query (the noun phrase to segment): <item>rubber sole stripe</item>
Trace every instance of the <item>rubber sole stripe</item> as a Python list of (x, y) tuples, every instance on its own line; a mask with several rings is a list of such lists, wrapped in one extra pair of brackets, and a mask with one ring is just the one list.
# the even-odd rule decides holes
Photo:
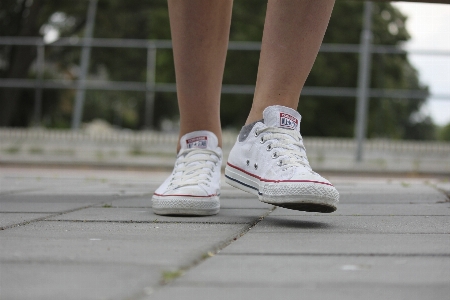
[(225, 177), (242, 185), (255, 190), (257, 191), (259, 195), (262, 195), (262, 193), (260, 193), (258, 189), (250, 185), (244, 183), (227, 175), (225, 175)]

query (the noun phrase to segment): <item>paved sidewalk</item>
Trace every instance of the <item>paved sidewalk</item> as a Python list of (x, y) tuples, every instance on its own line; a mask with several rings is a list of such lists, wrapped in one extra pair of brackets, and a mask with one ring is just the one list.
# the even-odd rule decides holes
[(234, 189), (223, 182), (220, 214), (210, 217), (163, 217), (152, 214), (150, 203), (151, 194), (168, 173), (152, 172), (1, 168), (0, 173), (0, 235), (0, 299), (197, 299), (409, 299), (448, 299), (450, 292), (450, 186), (448, 178), (373, 178), (328, 176), (341, 193), (341, 202), (337, 211), (331, 214), (303, 213), (262, 204), (251, 195)]

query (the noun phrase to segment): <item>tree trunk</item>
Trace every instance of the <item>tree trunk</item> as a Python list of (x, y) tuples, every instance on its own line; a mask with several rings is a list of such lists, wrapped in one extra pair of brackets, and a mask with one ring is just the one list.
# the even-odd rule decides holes
[[(36, 56), (36, 47), (30, 46), (12, 46), (9, 53), (9, 66), (6, 72), (6, 78), (15, 78), (19, 79), (27, 77), (29, 69)], [(38, 36), (39, 34), (40, 24), (38, 24), (38, 19), (39, 13), (42, 7), (42, 0), (34, 0), (30, 6), (26, 7), (25, 2), (17, 16), (21, 21), (17, 23), (18, 25), (17, 31), (17, 36)], [(19, 104), (21, 90), (16, 88), (5, 88), (0, 91), (0, 126), (11, 126), (13, 122), (17, 111), (20, 109)]]

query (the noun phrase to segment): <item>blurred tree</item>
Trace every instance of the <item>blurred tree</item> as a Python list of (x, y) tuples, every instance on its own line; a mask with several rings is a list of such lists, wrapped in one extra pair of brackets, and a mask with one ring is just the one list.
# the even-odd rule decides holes
[[(41, 36), (48, 30), (57, 30), (60, 34), (73, 35), (83, 29), (85, 21), (86, 1), (80, 1), (75, 2), (51, 0), (1, 0), (0, 5), (0, 36), (32, 37)], [(13, 88), (1, 88), (0, 93), (0, 126), (26, 126), (30, 125), (34, 104), (34, 97), (30, 90), (24, 90)], [(32, 65), (36, 57), (36, 46), (0, 46), (0, 78), (12, 78), (21, 79), (33, 77)], [(55, 110), (60, 97), (59, 91), (44, 91), (43, 111), (48, 113)], [(66, 22), (65, 15), (58, 15), (58, 11), (67, 11), (71, 14), (79, 14), (76, 22)], [(46, 72), (45, 77), (51, 76)]]
[(438, 139), (442, 141), (450, 141), (450, 123), (448, 123), (448, 124), (440, 128), (439, 127), (438, 135)]
[[(383, 99), (370, 98), (368, 136), (373, 137), (429, 139), (430, 135), (421, 128), (429, 126), (426, 120), (411, 119), (413, 115), (418, 113), (426, 99)], [(301, 97), (299, 110), (302, 114), (302, 130), (305, 135), (324, 136), (353, 136), (354, 129), (356, 98)], [(320, 53), (306, 83), (307, 86), (319, 86), (356, 87), (358, 66), (358, 55), (354, 54), (330, 53)], [(371, 88), (402, 89), (424, 89), (419, 82), (417, 73), (410, 63), (406, 55), (373, 55)], [(363, 3), (337, 1), (323, 43), (359, 44), (361, 30)], [(405, 26), (406, 17), (389, 3), (375, 3), (373, 18), (373, 44), (398, 45), (410, 38)]]
[[(100, 0), (97, 12), (94, 38), (171, 39), (166, 0), (141, 1), (137, 0)], [(1, 11), (15, 12), (20, 7), (36, 8), (36, 16), (32, 21), (30, 13), (14, 13), (0, 14), (0, 24), (5, 24), (7, 18), (11, 22), (33, 24), (33, 32), (24, 34), (16, 31), (4, 31), (5, 26), (0, 27), (0, 35), (42, 35), (50, 31), (57, 32), (59, 37), (82, 36), (88, 1), (35, 0), (31, 1), (13, 0), (3, 0), (0, 4)], [(423, 139), (434, 137), (432, 125), (428, 117), (420, 115), (420, 108), (426, 99), (392, 99), (385, 98), (370, 100), (368, 137), (407, 138)], [(355, 98), (313, 97), (301, 96), (299, 110), (302, 115), (302, 133), (306, 135), (323, 136), (353, 136), (355, 113)], [(100, 116), (129, 128), (142, 128), (145, 93), (87, 91), (84, 122)], [(146, 49), (132, 49), (92, 48), (89, 78), (119, 81), (146, 81)], [(358, 54), (320, 53), (306, 84), (307, 86), (344, 87), (355, 87), (357, 80)], [(406, 55), (373, 55), (371, 86), (376, 88), (423, 89), (418, 80), (418, 75)], [(266, 6), (261, 0), (235, 0), (230, 35), (231, 41), (261, 41)], [(359, 44), (363, 4), (358, 2), (337, 1), (324, 42)], [(374, 44), (398, 45), (410, 38), (404, 26), (406, 19), (398, 10), (388, 3), (376, 3), (373, 22)], [(229, 51), (224, 76), (224, 84), (255, 84), (259, 51)], [(69, 47), (46, 47), (46, 64), (54, 67), (51, 77), (76, 78), (81, 49)], [(223, 126), (237, 128), (243, 124), (250, 108), (252, 95), (223, 95), (221, 105)], [(175, 93), (156, 93), (154, 126), (158, 126), (163, 118), (176, 119), (178, 114)], [(172, 52), (168, 50), (158, 50), (156, 82), (175, 82)], [(54, 105), (70, 111), (74, 91), (59, 91), (62, 102)], [(1, 70), (0, 76), (22, 78), (27, 76), (35, 55), (32, 48), (22, 77)], [(11, 67), (16, 63), (7, 48), (2, 48), (0, 59), (8, 61)], [(68, 127), (70, 115), (65, 113), (56, 118), (59, 125), (65, 117)], [(6, 115), (18, 115), (3, 111), (4, 103), (0, 101), (0, 111)], [(1, 120), (3, 125), (11, 125), (11, 118)], [(125, 111), (118, 117), (117, 107)], [(137, 113), (129, 113), (130, 108)], [(25, 2), (32, 5), (26, 7)]]
[[(39, 32), (39, 26), (37, 26), (39, 14), (42, 9), (43, 4), (42, 0), (29, 1), (9, 0), (2, 0), (0, 3), (0, 36), (36, 36)], [(34, 60), (36, 55), (36, 49), (32, 47), (22, 47), (15, 46), (11, 47), (0, 47), (0, 61), (3, 62), (0, 72), (0, 78), (24, 78), (28, 76), (29, 67)], [(17, 89), (11, 89), (5, 88), (0, 90), (0, 126), (5, 126), (14, 124), (15, 118), (18, 114), (19, 100), (21, 91)]]

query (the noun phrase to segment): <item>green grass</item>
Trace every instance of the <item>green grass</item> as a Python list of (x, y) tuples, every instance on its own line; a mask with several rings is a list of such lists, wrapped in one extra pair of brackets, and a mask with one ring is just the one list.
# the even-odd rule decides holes
[(9, 154), (16, 154), (20, 151), (20, 147), (16, 146), (11, 146), (7, 148), (2, 151), (5, 152)]
[(144, 152), (141, 145), (136, 144), (134, 145), (133, 145), (129, 152), (130, 155), (135, 156), (147, 155), (146, 152)]
[(97, 150), (95, 155), (96, 155), (97, 160), (102, 160), (104, 159), (104, 155), (103, 151), (99, 150)]
[(161, 280), (163, 284), (166, 284), (170, 282), (183, 275), (185, 273), (181, 270), (177, 270), (175, 271), (164, 271), (162, 272), (162, 276)]
[(118, 156), (119, 152), (118, 154), (118, 151), (114, 150), (110, 150), (112, 151), (109, 151), (109, 156), (115, 157)]
[(202, 258), (202, 259), (206, 259), (214, 256), (215, 254), (213, 252), (209, 251), (205, 253), (203, 253)]
[(69, 156), (74, 156), (75, 154), (75, 150), (71, 149), (57, 149), (52, 152), (56, 155)]
[(32, 147), (28, 149), (28, 152), (31, 154), (36, 155), (43, 154), (44, 152), (44, 150), (42, 148), (38, 147)]

